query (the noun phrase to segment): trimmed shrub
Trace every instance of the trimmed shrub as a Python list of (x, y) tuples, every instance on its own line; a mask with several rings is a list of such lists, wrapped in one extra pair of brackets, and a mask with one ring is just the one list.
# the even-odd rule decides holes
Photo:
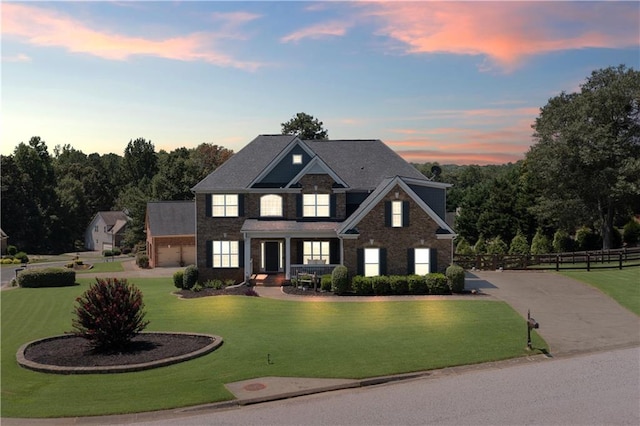
[(331, 291), (332, 285), (332, 275), (330, 274), (325, 274), (321, 276), (320, 283), (320, 287), (322, 291)]
[(29, 269), (19, 272), (17, 278), (17, 282), (20, 287), (29, 288), (57, 287), (74, 286), (76, 275), (75, 271), (64, 268), (44, 268), (40, 269)]
[(101, 279), (97, 278), (95, 283), (81, 296), (76, 299), (75, 317), (72, 322), (73, 334), (89, 340), (91, 344), (96, 350), (104, 352), (117, 352), (125, 349), (133, 337), (146, 328), (149, 322), (144, 320), (145, 312), (140, 290), (126, 280), (114, 278)]
[(552, 244), (553, 252), (560, 253), (569, 252), (573, 250), (573, 241), (566, 230), (558, 229), (554, 234)]
[(509, 249), (508, 254), (513, 255), (528, 255), (530, 251), (530, 248), (526, 238), (522, 232), (519, 229), (517, 233), (514, 237), (511, 242)]
[(389, 277), (389, 281), (391, 293), (399, 295), (405, 295), (409, 293), (409, 287), (406, 275), (404, 276), (394, 275)]
[(372, 281), (371, 277), (367, 277), (358, 275), (353, 278), (352, 283), (352, 288), (354, 293), (358, 295), (372, 295), (373, 293)]
[(463, 237), (459, 237), (458, 242), (456, 246), (455, 251), (456, 254), (465, 255), (471, 255), (475, 254), (473, 249), (467, 240)]
[(103, 250), (102, 255), (105, 257), (110, 257), (114, 256), (114, 254), (112, 250)]
[(7, 254), (11, 256), (15, 256), (15, 255), (18, 251), (16, 246), (14, 245), (8, 245), (7, 248)]
[(339, 265), (334, 268), (331, 275), (331, 291), (337, 294), (343, 294), (351, 291), (351, 287), (349, 281), (348, 275), (348, 271), (347, 267), (343, 265)]
[(28, 263), (29, 261), (28, 255), (24, 252), (19, 252), (14, 255), (14, 260), (16, 259), (20, 260), (20, 263)]
[(179, 271), (174, 272), (173, 277), (173, 282), (175, 287), (179, 289), (183, 289), (183, 279), (184, 271), (179, 270)]
[(220, 290), (225, 288), (225, 284), (222, 280), (218, 279), (213, 279), (211, 280), (207, 280), (204, 284), (204, 288), (212, 288), (210, 289)]
[(188, 265), (184, 272), (183, 279), (183, 289), (192, 289), (197, 282), (198, 278), (198, 268), (194, 265)]
[(441, 273), (431, 273), (426, 276), (426, 284), (430, 294), (437, 295), (450, 294), (450, 289), (445, 275)]
[(585, 226), (583, 226), (576, 231), (575, 238), (577, 249), (582, 251), (595, 250), (601, 248), (601, 241), (600, 236), (591, 229)]
[(423, 295), (428, 294), (428, 290), (425, 276), (417, 275), (410, 275), (406, 277), (409, 289), (409, 293), (412, 294)]
[(457, 265), (450, 265), (445, 272), (451, 292), (456, 293), (463, 293), (465, 286), (465, 272), (463, 268)]
[(148, 268), (149, 266), (149, 258), (146, 254), (142, 253), (138, 253), (136, 256), (136, 264), (141, 268)]
[(624, 225), (623, 230), (623, 241), (629, 246), (635, 246), (640, 240), (640, 224), (633, 219), (632, 219)]
[(120, 256), (122, 253), (120, 249), (119, 248), (115, 248), (112, 250), (113, 256)]
[(373, 293), (376, 295), (389, 295), (391, 292), (390, 281), (388, 276), (381, 275), (382, 276), (371, 277), (372, 287)]
[(531, 249), (531, 254), (548, 254), (551, 250), (551, 246), (547, 237), (543, 234), (541, 229), (538, 228), (532, 240)]
[(19, 259), (16, 258), (12, 260), (11, 263), (14, 264), (22, 264), (23, 262)]
[(486, 249), (487, 254), (494, 255), (503, 255), (507, 253), (508, 249), (507, 244), (503, 241), (501, 237), (498, 236), (488, 241), (487, 246), (487, 251)]
[(13, 259), (9, 258), (5, 258), (3, 259), (2, 259), (1, 263), (4, 264), (13, 264)]

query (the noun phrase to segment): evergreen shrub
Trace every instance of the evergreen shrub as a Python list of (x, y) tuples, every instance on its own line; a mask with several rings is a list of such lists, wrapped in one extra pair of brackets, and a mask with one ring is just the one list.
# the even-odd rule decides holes
[(450, 289), (445, 275), (441, 273), (431, 273), (426, 276), (426, 282), (429, 294), (436, 295), (442, 295), (450, 293)]
[(351, 291), (351, 287), (349, 281), (348, 273), (348, 269), (343, 265), (337, 265), (333, 270), (331, 276), (331, 291), (337, 294), (343, 294)]
[(198, 278), (198, 268), (194, 265), (190, 265), (185, 268), (183, 279), (183, 288), (188, 290), (192, 289), (197, 282)]
[(74, 286), (76, 275), (75, 271), (64, 268), (52, 268), (32, 269), (27, 269), (18, 273), (17, 282), (20, 287), (29, 288), (58, 287)]
[(446, 270), (445, 275), (446, 275), (451, 292), (456, 293), (462, 293), (465, 288), (465, 273), (464, 269), (460, 266), (456, 265), (450, 265)]

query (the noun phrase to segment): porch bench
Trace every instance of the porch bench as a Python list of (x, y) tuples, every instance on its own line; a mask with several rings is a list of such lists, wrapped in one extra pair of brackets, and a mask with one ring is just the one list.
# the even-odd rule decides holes
[(309, 284), (309, 288), (312, 284), (315, 291), (317, 287), (317, 276), (315, 272), (311, 273), (306, 273), (300, 272), (296, 274), (296, 278), (298, 285), (307, 284)]

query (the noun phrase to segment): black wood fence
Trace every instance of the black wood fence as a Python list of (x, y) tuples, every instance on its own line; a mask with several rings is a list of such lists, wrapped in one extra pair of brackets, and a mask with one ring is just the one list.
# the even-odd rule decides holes
[(455, 264), (459, 265), (466, 269), (491, 270), (503, 269), (518, 270), (534, 269), (539, 270), (586, 270), (612, 268), (622, 269), (628, 267), (640, 266), (640, 247), (620, 249), (563, 253), (557, 253), (537, 255), (470, 255), (454, 254), (453, 260)]

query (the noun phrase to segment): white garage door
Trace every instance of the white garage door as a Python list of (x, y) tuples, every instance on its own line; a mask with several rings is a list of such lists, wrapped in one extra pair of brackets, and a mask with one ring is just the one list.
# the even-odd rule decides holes
[(185, 265), (195, 264), (195, 246), (186, 246), (172, 245), (169, 247), (159, 247), (158, 250), (157, 266), (164, 267), (175, 267), (180, 266), (181, 257)]

